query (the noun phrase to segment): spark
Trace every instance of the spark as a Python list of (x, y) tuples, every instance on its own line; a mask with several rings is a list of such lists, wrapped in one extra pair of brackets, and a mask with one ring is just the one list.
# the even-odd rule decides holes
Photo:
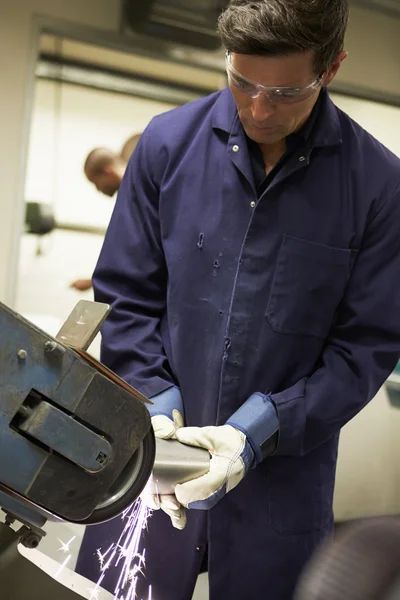
[(57, 550), (67, 554), (70, 552), (70, 545), (76, 538), (76, 536), (74, 536), (66, 543), (65, 543), (61, 540), (58, 538), (57, 538), (61, 545), (61, 547)]
[(72, 555), (71, 554), (67, 556), (67, 557), (64, 561), (60, 566), (60, 567), (56, 573), (54, 577), (56, 579), (61, 573), (71, 558)]
[(132, 570), (129, 572), (128, 577), (128, 578), (131, 582), (135, 577), (137, 573), (144, 575), (143, 568), (139, 565), (134, 565)]
[[(110, 546), (106, 552), (102, 553), (101, 549), (97, 549), (97, 555), (99, 559), (101, 575), (96, 585), (96, 590), (99, 588), (107, 570), (112, 566), (119, 569), (119, 576), (114, 592), (114, 600), (135, 600), (137, 597), (136, 589), (139, 576), (143, 576), (146, 562), (145, 549), (141, 550), (140, 545), (143, 530), (147, 528), (148, 521), (152, 512), (144, 503), (140, 497), (133, 505), (123, 513), (121, 517), (125, 524), (122, 532), (118, 540)], [(148, 599), (151, 600), (151, 588), (149, 588), (149, 594)], [(98, 600), (94, 596), (92, 600)]]
[(90, 594), (89, 600), (99, 600), (99, 597), (100, 591), (97, 586), (96, 587), (92, 589), (88, 589), (88, 590)]
[(103, 571), (104, 569), (104, 561), (106, 557), (113, 548), (114, 545), (112, 544), (107, 551), (103, 554), (102, 554), (100, 549), (97, 549), (97, 554), (100, 564), (100, 570)]

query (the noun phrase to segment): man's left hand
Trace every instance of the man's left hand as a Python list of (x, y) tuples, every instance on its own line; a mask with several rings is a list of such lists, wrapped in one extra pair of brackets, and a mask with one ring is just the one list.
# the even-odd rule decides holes
[(191, 509), (209, 510), (228, 492), (238, 485), (254, 462), (255, 458), (254, 453), (244, 433), (229, 424), (215, 427), (182, 427), (176, 431), (176, 437), (181, 443), (206, 449), (211, 453), (210, 469), (207, 474), (191, 481), (176, 486), (175, 493), (177, 500), (184, 506)]

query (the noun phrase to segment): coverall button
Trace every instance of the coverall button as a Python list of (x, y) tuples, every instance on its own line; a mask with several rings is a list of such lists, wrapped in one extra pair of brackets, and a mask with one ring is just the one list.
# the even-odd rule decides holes
[(256, 206), (256, 202), (254, 201), (253, 200), (250, 204), (251, 208), (254, 208)]
[(307, 158), (304, 156), (300, 156), (299, 159), (300, 162), (302, 162)]
[(232, 148), (233, 152), (238, 152), (240, 148), (239, 147), (239, 146), (235, 144)]

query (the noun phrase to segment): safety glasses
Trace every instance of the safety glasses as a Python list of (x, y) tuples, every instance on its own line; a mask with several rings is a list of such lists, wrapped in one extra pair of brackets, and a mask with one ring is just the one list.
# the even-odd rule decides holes
[(309, 85), (304, 87), (271, 87), (262, 85), (251, 80), (243, 76), (240, 72), (235, 69), (231, 63), (231, 56), (229, 52), (226, 52), (226, 68), (230, 84), (243, 93), (252, 98), (256, 98), (261, 94), (265, 94), (271, 103), (292, 104), (307, 100), (320, 86), (325, 78), (325, 73), (321, 74), (316, 80)]

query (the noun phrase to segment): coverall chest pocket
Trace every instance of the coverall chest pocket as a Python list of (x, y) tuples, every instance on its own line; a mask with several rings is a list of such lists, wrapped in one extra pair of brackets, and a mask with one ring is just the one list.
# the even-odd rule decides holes
[(335, 312), (341, 300), (350, 274), (352, 250), (336, 248), (302, 240), (285, 235), (278, 257), (269, 300), (266, 312), (266, 317), (274, 331), (287, 334), (302, 335), (325, 338), (329, 332)]

